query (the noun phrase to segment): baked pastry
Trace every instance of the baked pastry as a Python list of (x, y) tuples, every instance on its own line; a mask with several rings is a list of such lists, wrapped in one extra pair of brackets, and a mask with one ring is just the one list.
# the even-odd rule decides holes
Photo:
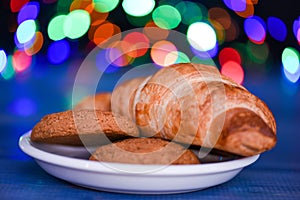
[(200, 163), (196, 155), (192, 151), (185, 149), (185, 147), (176, 143), (164, 140), (157, 138), (131, 138), (119, 141), (99, 147), (95, 152), (91, 155), (90, 160), (100, 161), (107, 162), (114, 162), (136, 164), (194, 164), (198, 164)]
[(34, 127), (31, 133), (31, 141), (36, 142), (70, 145), (79, 145), (92, 146), (106, 144), (116, 140), (131, 137), (138, 137), (139, 135), (138, 129), (134, 123), (126, 117), (115, 114), (111, 112), (104, 112), (97, 110), (69, 110), (63, 112), (55, 113), (47, 115), (40, 120)]
[(107, 92), (102, 92), (100, 93), (96, 93), (98, 94), (88, 96), (82, 99), (79, 103), (74, 106), (74, 109), (79, 110), (87, 109), (96, 110), (107, 111), (111, 111), (111, 93)]
[[(143, 82), (137, 87), (135, 87), (134, 96), (123, 105), (129, 105), (125, 108), (131, 110), (126, 113), (122, 112), (135, 121), (144, 136), (149, 137), (157, 137), (187, 144), (199, 145), (205, 147), (214, 148), (244, 156), (249, 156), (261, 153), (274, 147), (276, 143), (276, 125), (275, 120), (271, 112), (265, 103), (242, 86), (236, 83), (229, 78), (221, 75), (216, 67), (201, 64), (182, 63), (163, 68)], [(126, 91), (127, 83), (124, 83), (121, 90), (113, 95), (120, 98), (125, 95), (122, 91)]]

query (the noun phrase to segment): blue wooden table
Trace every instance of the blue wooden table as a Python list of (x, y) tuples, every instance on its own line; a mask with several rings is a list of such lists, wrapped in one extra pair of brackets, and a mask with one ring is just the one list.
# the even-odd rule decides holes
[[(200, 191), (182, 194), (166, 195), (135, 195), (112, 193), (97, 191), (80, 187), (53, 177), (45, 172), (29, 157), (18, 148), (18, 140), (20, 136), (32, 128), (37, 121), (45, 114), (62, 110), (66, 108), (67, 92), (71, 91), (73, 75), (68, 70), (56, 69), (50, 69), (43, 78), (38, 78), (45, 72), (39, 71), (38, 77), (24, 81), (18, 80), (0, 81), (1, 95), (0, 110), (0, 199), (131, 199), (226, 199), (230, 200), (237, 199), (300, 199), (300, 130), (300, 90), (294, 85), (290, 85), (283, 80), (280, 74), (265, 77), (249, 76), (245, 78), (245, 86), (251, 91), (263, 99), (269, 106), (274, 113), (278, 127), (278, 144), (274, 149), (263, 154), (256, 163), (244, 169), (240, 174), (230, 181), (224, 184)], [(13, 110), (14, 103), (17, 98), (31, 98), (36, 103), (34, 113), (27, 116), (22, 115)]]

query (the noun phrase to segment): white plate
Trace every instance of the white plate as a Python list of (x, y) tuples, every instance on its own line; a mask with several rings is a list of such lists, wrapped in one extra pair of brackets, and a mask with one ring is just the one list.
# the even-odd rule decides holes
[[(30, 131), (19, 138), (19, 145), (23, 152), (34, 158), (39, 165), (48, 173), (56, 177), (70, 182), (74, 184), (93, 189), (105, 191), (125, 193), (155, 194), (172, 193), (181, 193), (199, 190), (227, 182), (237, 175), (242, 169), (256, 161), (259, 157), (259, 155), (228, 161), (213, 163), (194, 165), (144, 165), (132, 164), (110, 163), (92, 161), (76, 158), (78, 156), (69, 154), (72, 152), (81, 152), (83, 147), (67, 147), (60, 145), (37, 146), (30, 142)], [(45, 147), (51, 149), (45, 152)]]

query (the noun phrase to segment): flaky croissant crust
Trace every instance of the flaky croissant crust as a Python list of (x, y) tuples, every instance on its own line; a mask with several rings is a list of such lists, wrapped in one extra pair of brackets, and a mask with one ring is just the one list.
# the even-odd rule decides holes
[[(126, 82), (117, 87), (113, 93), (112, 98), (112, 107), (114, 111), (131, 117), (138, 125), (144, 136), (150, 137), (154, 136), (187, 144), (198, 145), (211, 148), (215, 148), (244, 156), (249, 156), (258, 154), (274, 147), (276, 143), (276, 123), (271, 111), (263, 101), (251, 93), (246, 89), (229, 78), (221, 75), (216, 67), (201, 64), (181, 63), (166, 67), (161, 69), (156, 73), (150, 77), (135, 79)], [(113, 102), (119, 99), (119, 102)]]

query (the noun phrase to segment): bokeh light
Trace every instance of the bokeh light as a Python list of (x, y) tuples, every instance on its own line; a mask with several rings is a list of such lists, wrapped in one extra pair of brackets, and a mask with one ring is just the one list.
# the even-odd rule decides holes
[(207, 59), (209, 60), (216, 56), (218, 52), (218, 45), (216, 45), (212, 48), (214, 49), (212, 49), (205, 51), (198, 50), (194, 48), (191, 46), (190, 48), (194, 54), (195, 55), (201, 58), (202, 59)]
[(73, 1), (70, 6), (69, 11), (71, 12), (75, 10), (85, 10), (89, 13), (91, 13), (94, 9), (94, 5), (92, 0), (73, 0)]
[(181, 16), (179, 12), (175, 7), (168, 5), (163, 5), (158, 7), (153, 11), (152, 16), (154, 22), (158, 27), (166, 29), (173, 29), (177, 27), (180, 24), (181, 20)]
[(147, 23), (144, 28), (143, 31), (147, 37), (148, 37), (151, 42), (155, 42), (160, 40), (164, 40), (168, 37), (169, 33), (169, 30), (160, 28), (152, 21), (151, 21)]
[(32, 40), (35, 35), (36, 29), (36, 24), (34, 20), (27, 20), (23, 22), (22, 22), (17, 29), (16, 33), (16, 37), (19, 43), (24, 44)]
[(3, 71), (7, 64), (7, 56), (4, 50), (0, 50), (0, 73)]
[(249, 41), (248, 40), (247, 46), (247, 50), (249, 58), (253, 61), (258, 64), (264, 64), (266, 62), (269, 55), (269, 47), (266, 43), (260, 44), (256, 44)]
[(94, 9), (99, 12), (104, 13), (112, 11), (114, 9), (115, 9), (119, 2), (119, 0), (93, 0), (95, 8)]
[(127, 49), (124, 49), (125, 53), (131, 57), (135, 58), (140, 57), (146, 54), (150, 45), (149, 42), (149, 40), (145, 34), (138, 32), (131, 32), (126, 35), (123, 40), (127, 45), (126, 44)]
[(5, 80), (8, 80), (12, 78), (13, 76), (14, 78), (15, 72), (15, 71), (12, 65), (12, 55), (8, 55), (7, 58), (7, 63), (5, 68), (0, 72), (2, 76)]
[(196, 22), (201, 21), (203, 18), (202, 12), (200, 7), (195, 3), (190, 1), (181, 1), (175, 6), (178, 11), (179, 11), (181, 15), (183, 25), (184, 24), (189, 25)]
[(40, 6), (38, 2), (30, 2), (28, 3), (22, 7), (18, 14), (18, 24), (21, 24), (23, 21), (31, 19), (34, 20), (37, 18), (39, 12)]
[(294, 20), (293, 25), (293, 31), (294, 35), (297, 40), (299, 45), (300, 45), (300, 16), (299, 19)]
[(25, 48), (25, 53), (30, 56), (31, 56), (37, 53), (41, 50), (42, 46), (43, 46), (44, 40), (43, 34), (39, 31), (37, 33), (36, 31), (35, 39), (33, 43), (29, 48)]
[(64, 26), (63, 28), (65, 36), (71, 39), (76, 39), (82, 36), (88, 31), (90, 24), (90, 17), (88, 12), (84, 10), (74, 10), (68, 14), (64, 22)]
[(123, 0), (122, 5), (123, 8), (125, 12), (129, 15), (136, 16), (134, 17), (139, 17), (147, 15), (154, 9), (155, 5), (155, 1), (153, 0), (142, 0), (144, 1), (138, 0)]
[(134, 26), (139, 27), (144, 27), (148, 22), (152, 20), (152, 15), (150, 14), (140, 17), (137, 17), (129, 15), (126, 15), (126, 17), (129, 23)]
[(217, 7), (215, 7), (208, 10), (208, 16), (210, 20), (216, 21), (220, 23), (223, 27), (225, 29), (229, 29), (231, 24), (231, 18), (229, 14), (225, 9)]
[(246, 0), (223, 0), (223, 1), (228, 8), (234, 11), (238, 12), (242, 12), (246, 10), (247, 4)]
[(117, 41), (112, 44), (111, 44), (109, 48), (107, 48), (107, 58), (111, 64), (115, 66), (120, 67), (126, 66), (132, 63), (134, 59), (134, 58), (129, 56), (125, 53), (123, 48), (124, 48), (125, 45), (129, 45), (129, 44), (123, 41)]
[[(254, 0), (246, 0), (246, 5), (246, 6), (245, 10), (241, 11), (235, 11), (235, 13), (241, 17), (246, 18), (248, 18), (254, 15), (254, 8), (253, 3), (252, 1)], [(231, 0), (231, 2), (233, 2), (238, 1), (236, 0)], [(239, 1), (245, 1), (245, 0), (237, 0)]]
[(216, 38), (216, 34), (214, 30), (209, 24), (202, 22), (197, 22), (192, 24), (188, 27), (187, 34), (187, 38), (190, 45), (195, 49), (201, 51), (208, 51), (212, 49), (216, 46), (217, 39)]
[(55, 41), (60, 40), (64, 38), (65, 38), (64, 28), (64, 24), (67, 16), (65, 15), (58, 15), (51, 19), (51, 20), (48, 25), (48, 29), (47, 30), (49, 38)]
[(272, 16), (267, 19), (267, 27), (270, 34), (273, 38), (277, 40), (282, 42), (286, 39), (287, 33), (287, 29), (285, 23), (280, 19), (276, 17), (272, 17)]
[(99, 71), (106, 73), (112, 73), (118, 71), (119, 67), (117, 67), (113, 65), (111, 65), (111, 62), (108, 57), (109, 53), (109, 49), (100, 49), (102, 50), (98, 52), (96, 56), (96, 66)]
[(285, 78), (289, 81), (293, 83), (295, 83), (299, 80), (300, 74), (300, 70), (299, 70), (295, 73), (290, 73), (287, 69), (283, 67), (283, 73)]
[(174, 62), (177, 63), (189, 63), (190, 61), (189, 57), (183, 52), (178, 51), (178, 52), (174, 52), (176, 56), (176, 53), (177, 53), (178, 56), (176, 61)]
[(19, 98), (14, 100), (11, 104), (10, 107), (10, 111), (14, 114), (18, 116), (27, 117), (32, 115), (36, 113), (37, 109), (37, 105), (36, 104), (31, 98), (27, 98), (23, 97), (24, 98)]
[(20, 72), (24, 71), (31, 65), (32, 61), (32, 57), (28, 55), (23, 51), (19, 50), (16, 50), (13, 55), (12, 58), (12, 63), (13, 67), (16, 72)]
[(22, 7), (27, 3), (30, 1), (28, 0), (10, 0), (10, 6), (11, 10), (14, 14), (14, 12), (19, 12)]
[(297, 50), (291, 47), (286, 47), (282, 53), (282, 63), (285, 70), (291, 74), (295, 74), (300, 70), (299, 59), (300, 61), (299, 52)]
[(102, 24), (93, 31), (93, 29), (90, 29), (89, 34), (89, 38), (97, 45), (105, 45), (102, 43), (108, 40), (108, 39), (114, 35), (118, 34), (121, 32), (120, 28), (116, 25), (112, 23), (108, 22)]
[(235, 62), (239, 64), (243, 63), (242, 62), (241, 57), (239, 53), (236, 49), (229, 47), (225, 47), (227, 48), (224, 48), (220, 51), (218, 59), (219, 59), (219, 62), (222, 67), (226, 62), (231, 61)]
[(262, 44), (265, 40), (266, 36), (266, 26), (264, 22), (261, 18), (257, 16), (253, 16), (246, 19), (245, 18), (244, 24), (244, 28), (245, 32), (249, 39), (250, 40), (254, 43), (258, 44)]
[(68, 41), (66, 40), (58, 40), (60, 41), (55, 41), (50, 44), (48, 48), (47, 56), (50, 63), (55, 64), (59, 64), (63, 62), (69, 57), (70, 53), (70, 46)]
[(244, 79), (244, 71), (242, 67), (239, 63), (233, 61), (229, 61), (227, 62), (221, 66), (221, 73), (226, 76), (230, 78), (236, 82), (237, 83), (242, 84)]
[(178, 58), (178, 54), (176, 46), (171, 42), (170, 41), (162, 40), (157, 42), (152, 46), (150, 54), (152, 59), (157, 65), (165, 67), (175, 63), (176, 62)]

